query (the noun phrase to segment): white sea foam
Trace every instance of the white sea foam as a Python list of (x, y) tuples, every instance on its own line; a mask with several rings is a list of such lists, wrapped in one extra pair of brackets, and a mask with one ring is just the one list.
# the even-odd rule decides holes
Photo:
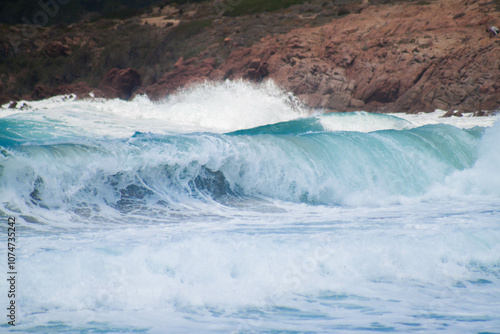
[(490, 196), (499, 200), (498, 204), (500, 207), (500, 121), (497, 121), (495, 125), (490, 128), (486, 129), (485, 133), (481, 141), (481, 145), (479, 149), (479, 156), (473, 167), (462, 171), (458, 171), (447, 177), (443, 187), (438, 186), (436, 191), (437, 193), (446, 194), (447, 197), (454, 197), (460, 194), (468, 197), (471, 201), (479, 200), (477, 196)]
[[(76, 100), (74, 95), (55, 97), (40, 101), (18, 101), (17, 108), (9, 109), (7, 104), (0, 109), (0, 117), (11, 117), (42, 122), (55, 122), (80, 134), (85, 132), (89, 136), (113, 136), (117, 137), (130, 136), (136, 131), (157, 133), (202, 131), (222, 133), (306, 117), (316, 113), (310, 110), (291, 94), (284, 91), (270, 81), (257, 85), (239, 81), (227, 81), (220, 83), (206, 83), (182, 90), (161, 101), (154, 102), (143, 96), (137, 96), (133, 101), (95, 99), (89, 100)], [(441, 118), (445, 111), (438, 110), (434, 113), (418, 114), (407, 114), (399, 113), (388, 116), (358, 112), (347, 114), (331, 114), (319, 117), (321, 123), (327, 131), (355, 131), (366, 132), (389, 129), (397, 130), (429, 124), (449, 124), (462, 128), (471, 128), (475, 126), (492, 126), (500, 116), (484, 117), (471, 117), (470, 113), (461, 117)]]
[(351, 112), (353, 113), (330, 114), (319, 117), (321, 123), (326, 131), (347, 131), (370, 132), (382, 130), (391, 130), (389, 129), (400, 130), (407, 129), (413, 127), (412, 123), (406, 120), (393, 116), (378, 114), (372, 114), (364, 112)]
[(132, 134), (136, 131), (157, 133), (205, 131), (222, 133), (290, 120), (308, 115), (309, 111), (290, 94), (285, 92), (270, 81), (259, 85), (238, 81), (227, 81), (222, 83), (206, 83), (183, 90), (160, 101), (154, 102), (143, 96), (137, 96), (133, 101), (95, 99), (91, 100), (75, 100), (75, 96), (60, 96), (41, 101), (20, 101), (17, 109), (9, 109), (4, 105), (0, 113), (0, 117), (15, 116), (40, 121), (51, 121), (60, 122), (67, 126), (81, 129), (92, 135), (120, 136)]
[[(344, 320), (325, 320), (320, 315), (318, 325), (350, 323), (355, 326), (362, 326), (379, 317), (364, 313), (370, 310), (385, 310), (389, 316), (380, 323), (388, 321), (398, 328), (397, 319), (410, 320), (416, 308), (425, 312), (449, 312), (454, 318), (453, 308), (471, 308), (464, 298), (494, 303), (495, 290), (475, 291), (473, 282), (481, 278), (492, 281), (492, 288), (498, 286), (494, 277), (479, 268), (490, 268), (500, 261), (500, 232), (489, 228), (494, 224), (493, 218), (473, 225), (474, 217), (462, 209), (426, 205), (413, 207), (412, 216), (407, 215), (407, 208), (369, 209), (340, 209), (316, 208), (308, 218), (309, 207), (289, 207), (290, 212), (279, 214), (264, 214), (267, 223), (253, 226), (250, 220), (245, 219), (225, 225), (223, 231), (210, 224), (200, 224), (185, 230), (182, 225), (130, 227), (108, 233), (99, 231), (44, 238), (23, 246), (20, 271), (31, 274), (23, 276), (22, 316), (36, 323), (41, 319), (57, 321), (68, 311), (84, 316), (87, 321), (117, 321), (117, 314), (138, 314), (140, 319), (149, 314), (154, 323), (146, 324), (129, 319), (124, 323), (155, 328), (165, 316), (174, 322), (163, 326), (174, 326), (176, 315), (184, 314), (201, 322), (204, 318), (212, 325), (218, 322), (227, 332), (241, 326), (246, 330), (256, 330), (264, 326), (267, 318), (275, 316), (294, 321), (285, 308), (293, 308), (296, 315), (306, 319), (315, 314), (327, 314)], [(485, 313), (475, 308), (469, 310), (471, 318)], [(432, 331), (440, 326), (428, 320)], [(306, 323), (300, 323), (298, 327), (313, 330)], [(425, 319), (414, 319), (419, 324), (427, 323)], [(51, 314), (44, 315), (44, 310), (51, 310)], [(248, 318), (256, 320), (248, 324)]]
[(473, 113), (464, 113), (462, 117), (453, 116), (444, 118), (442, 116), (447, 112), (442, 110), (438, 109), (430, 113), (425, 113), (409, 114), (401, 113), (387, 114), (407, 120), (417, 127), (428, 124), (449, 124), (461, 128), (472, 128), (476, 126), (491, 127), (496, 121), (500, 119), (500, 113), (486, 117), (473, 117)]

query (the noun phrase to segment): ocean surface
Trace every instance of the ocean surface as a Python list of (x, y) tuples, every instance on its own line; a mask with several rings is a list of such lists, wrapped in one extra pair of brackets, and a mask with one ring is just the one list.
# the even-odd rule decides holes
[[(15, 109), (0, 108), (0, 269), (0, 300), (3, 311), (0, 332), (11, 333), (362, 333), (385, 332), (408, 333), (500, 333), (500, 123), (497, 117), (439, 118), (444, 112), (416, 115), (385, 115), (360, 112), (327, 114), (309, 110), (290, 94), (269, 83), (260, 86), (229, 82), (196, 86), (156, 103), (139, 96), (132, 101), (76, 100), (71, 95), (42, 101), (19, 103)], [(16, 326), (7, 325), (7, 218), (16, 218)]]

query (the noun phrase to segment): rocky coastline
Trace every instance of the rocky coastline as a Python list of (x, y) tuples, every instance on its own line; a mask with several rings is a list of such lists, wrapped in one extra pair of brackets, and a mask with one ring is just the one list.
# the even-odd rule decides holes
[(459, 116), (467, 111), (482, 115), (500, 110), (500, 37), (491, 37), (486, 30), (489, 26), (500, 25), (500, 7), (495, 1), (475, 0), (435, 0), (431, 1), (399, 1), (384, 3), (362, 1), (345, 3), (314, 1), (264, 13), (230, 16), (221, 14), (221, 3), (213, 1), (159, 7), (132, 18), (101, 20), (43, 27), (21, 25), (0, 27), (0, 103), (19, 100), (35, 100), (63, 94), (77, 94), (79, 98), (97, 97), (131, 99), (141, 93), (155, 100), (161, 99), (181, 88), (206, 81), (245, 80), (256, 82), (271, 80), (303, 101), (307, 106), (334, 112), (361, 110), (376, 112), (429, 112), (439, 109), (448, 111), (447, 116)]

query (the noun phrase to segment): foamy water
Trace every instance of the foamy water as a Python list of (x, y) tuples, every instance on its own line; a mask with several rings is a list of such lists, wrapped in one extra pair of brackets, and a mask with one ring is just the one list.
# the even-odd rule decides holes
[[(289, 94), (270, 83), (260, 86), (240, 82), (200, 85), (156, 104), (141, 96), (130, 102), (115, 100), (76, 101), (72, 96), (27, 103), (28, 109), (0, 109), (0, 212), (5, 223), (10, 216), (17, 219), (18, 307), (16, 327), (2, 325), (4, 332), (59, 333), (229, 333), (311, 332), (318, 333), (408, 332), (493, 333), (500, 328), (500, 127), (496, 117), (440, 119), (441, 112), (422, 115), (326, 114), (311, 113)], [(0, 280), (1, 304), (7, 306), (7, 281)], [(0, 269), (6, 274), (7, 261), (1, 261)], [(6, 247), (2, 247), (1, 258), (6, 258)], [(8, 233), (4, 223), (0, 233)]]

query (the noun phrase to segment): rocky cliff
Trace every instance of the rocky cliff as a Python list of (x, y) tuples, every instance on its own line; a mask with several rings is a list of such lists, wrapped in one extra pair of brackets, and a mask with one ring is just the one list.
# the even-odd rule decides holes
[[(272, 80), (304, 101), (307, 105), (335, 111), (360, 110), (387, 112), (426, 112), (438, 109), (462, 111), (495, 110), (500, 109), (500, 37), (490, 37), (486, 30), (490, 25), (500, 25), (500, 17), (496, 2), (482, 0), (435, 0), (428, 2), (398, 2), (386, 4), (355, 2), (345, 6), (314, 2), (268, 13), (235, 17), (218, 16), (210, 11), (210, 4), (200, 4), (180, 13), (174, 8), (167, 14), (143, 16), (127, 24), (141, 24), (141, 28), (151, 40), (149, 53), (157, 53), (155, 57), (149, 56), (134, 64), (126, 61), (108, 61), (107, 68), (101, 64), (101, 73), (89, 69), (92, 80), (67, 80), (61, 83), (35, 84), (30, 97), (41, 98), (73, 89), (83, 97), (92, 90), (99, 96), (128, 98), (138, 94), (146, 94), (154, 99), (160, 99), (182, 87), (209, 80), (243, 79), (256, 82)], [(72, 58), (75, 52), (64, 46), (76, 40), (85, 42), (90, 51), (82, 66), (95, 65), (105, 57), (103, 42), (91, 36), (96, 31), (83, 34), (77, 28), (71, 36), (65, 35), (67, 43), (48, 42), (39, 44), (34, 52), (44, 52), (46, 57)], [(134, 46), (129, 37), (126, 57), (132, 57)], [(2, 78), (4, 95), (6, 83), (14, 81), (16, 75)], [(119, 29), (121, 23), (114, 21), (107, 29)], [(168, 40), (162, 39), (162, 34), (169, 36)], [(189, 45), (179, 44), (182, 39)]]

